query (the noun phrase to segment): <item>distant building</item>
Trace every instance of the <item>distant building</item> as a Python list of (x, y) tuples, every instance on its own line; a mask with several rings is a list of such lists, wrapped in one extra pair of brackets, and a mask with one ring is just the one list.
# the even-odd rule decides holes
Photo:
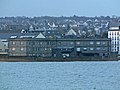
[(111, 40), (111, 51), (114, 52), (118, 52), (116, 53), (120, 54), (120, 23), (115, 23), (111, 24), (111, 25), (108, 31), (108, 38), (112, 39)]
[(72, 29), (70, 30), (65, 34), (68, 35), (77, 35), (77, 33)]
[(2, 32), (4, 31), (0, 32), (0, 45), (1, 49), (0, 49), (2, 52), (3, 54), (3, 50), (5, 54), (6, 53), (8, 52), (8, 39), (12, 38), (10, 39), (21, 38), (45, 38), (45, 36), (41, 33), (24, 33), (16, 32), (13, 30), (9, 31), (6, 31)]
[(17, 24), (9, 24), (11, 25), (6, 25), (6, 30), (21, 30), (22, 28), (22, 26)]
[(29, 31), (34, 31), (34, 29), (32, 25), (29, 27)]
[(33, 38), (35, 39), (31, 38), (20, 38), (22, 39), (18, 38), (20, 39), (9, 39), (9, 56), (35, 56), (44, 57), (48, 57), (52, 56), (52, 48), (55, 47), (56, 43), (55, 45), (55, 40), (49, 39), (39, 39), (35, 38), (37, 39)]
[(0, 54), (7, 54), (8, 50), (8, 47), (4, 45), (4, 44), (0, 39)]
[(102, 38), (98, 39), (54, 39), (50, 38), (52, 39), (40, 38), (42, 39), (38, 38), (18, 38), (14, 39), (9, 39), (9, 56), (28, 56), (45, 57), (69, 57), (67, 58), (71, 57), (78, 58), (84, 56), (92, 56), (105, 57), (109, 57), (110, 53), (110, 39), (104, 38), (106, 39), (100, 39)]

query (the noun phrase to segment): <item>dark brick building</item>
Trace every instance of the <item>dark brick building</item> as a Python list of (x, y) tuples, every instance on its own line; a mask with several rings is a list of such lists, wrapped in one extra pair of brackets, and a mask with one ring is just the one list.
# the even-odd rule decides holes
[(109, 56), (111, 51), (110, 50), (110, 39), (104, 38), (105, 39), (101, 38), (103, 39), (99, 38), (95, 39), (97, 38), (89, 39), (45, 39), (29, 38), (18, 38), (14, 39), (9, 39), (9, 56), (28, 56), (45, 57), (75, 57), (90, 56), (107, 57)]

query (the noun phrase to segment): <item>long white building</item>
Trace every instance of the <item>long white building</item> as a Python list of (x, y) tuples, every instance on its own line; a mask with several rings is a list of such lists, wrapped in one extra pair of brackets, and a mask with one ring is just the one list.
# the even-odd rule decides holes
[(120, 23), (116, 23), (118, 24), (114, 24), (109, 28), (108, 33), (108, 38), (112, 39), (111, 40), (111, 51), (114, 52), (118, 52), (116, 53), (120, 54)]

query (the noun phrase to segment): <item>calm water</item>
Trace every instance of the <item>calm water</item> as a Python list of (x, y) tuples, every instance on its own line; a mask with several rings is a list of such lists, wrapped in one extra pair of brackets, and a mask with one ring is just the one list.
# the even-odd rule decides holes
[(25, 62), (21, 63), (17, 62), (18, 63), (11, 63), (1, 62), (0, 65), (0, 90), (120, 90), (120, 62), (64, 62), (60, 63), (56, 62), (52, 63), (53, 62), (41, 62), (43, 63), (35, 62), (29, 63)]

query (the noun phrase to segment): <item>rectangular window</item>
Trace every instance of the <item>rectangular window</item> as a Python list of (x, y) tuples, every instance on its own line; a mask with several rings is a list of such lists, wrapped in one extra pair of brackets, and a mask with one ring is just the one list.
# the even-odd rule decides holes
[(77, 45), (80, 45), (80, 42), (76, 42)]
[(47, 49), (48, 48), (44, 48), (45, 52)]
[(93, 49), (95, 48), (90, 48), (91, 51), (95, 50)]
[(101, 42), (96, 42), (97, 45), (101, 44), (99, 43)]
[(12, 44), (13, 45), (17, 44), (13, 41)]
[(119, 35), (119, 32), (117, 32), (117, 35)]
[(21, 51), (24, 51), (24, 48), (20, 48)]
[(101, 50), (107, 51), (107, 47), (105, 47)]
[(90, 42), (91, 45), (95, 43), (94, 42)]
[(95, 49), (98, 51), (101, 49), (99, 47)]
[(80, 50), (80, 48), (77, 48), (78, 53)]
[(13, 47), (12, 50), (13, 51), (15, 51), (17, 49)]
[(87, 48), (83, 48), (84, 51), (87, 51)]
[(106, 42), (102, 42), (103, 45), (107, 43)]
[(19, 43), (22, 45), (25, 43), (23, 41)]
[(71, 42), (69, 43), (72, 45), (75, 43)]
[(50, 51), (53, 49), (49, 48)]

